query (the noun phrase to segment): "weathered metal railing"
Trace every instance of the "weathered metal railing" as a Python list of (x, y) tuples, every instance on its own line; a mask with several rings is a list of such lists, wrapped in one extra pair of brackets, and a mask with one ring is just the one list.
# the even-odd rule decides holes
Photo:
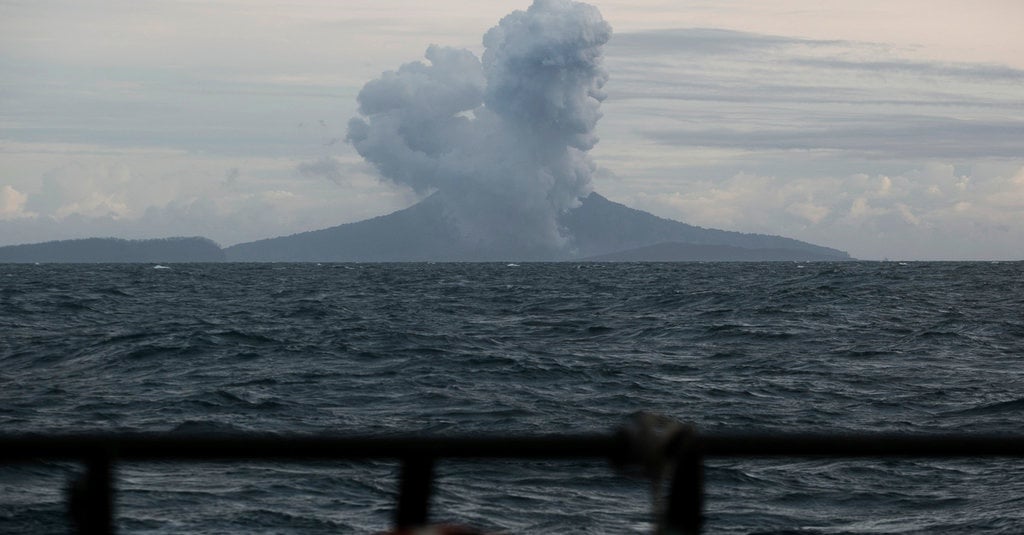
[(69, 488), (69, 512), (80, 533), (112, 533), (114, 529), (114, 468), (117, 463), (138, 461), (339, 460), (394, 459), (401, 461), (399, 493), (394, 519), (396, 529), (406, 529), (428, 523), (434, 463), (439, 459), (517, 458), (522, 459), (606, 459), (619, 467), (640, 467), (646, 476), (657, 478), (670, 474), (669, 493), (657, 521), (661, 533), (697, 534), (701, 531), (704, 488), (704, 460), (710, 458), (826, 457), (885, 458), (1024, 457), (1024, 435), (960, 435), (830, 434), (699, 433), (692, 427), (664, 420), (635, 420), (611, 434), (516, 437), (403, 437), (291, 436), (263, 434), (240, 434), (203, 436), (174, 433), (142, 434), (0, 435), (0, 464), (64, 459), (84, 462), (87, 472)]

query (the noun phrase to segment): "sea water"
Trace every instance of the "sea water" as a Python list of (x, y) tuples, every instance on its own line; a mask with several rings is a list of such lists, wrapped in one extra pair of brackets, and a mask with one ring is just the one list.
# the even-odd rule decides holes
[[(102, 265), (0, 265), (0, 432), (151, 431), (473, 435), (611, 432), (633, 411), (646, 410), (685, 420), (711, 431), (854, 432), (860, 431), (1024, 433), (1024, 263), (848, 263), (506, 264), (236, 264)], [(1013, 460), (782, 460), (715, 460), (707, 465), (707, 533), (1024, 533), (1024, 463)], [(118, 530), (131, 533), (372, 532), (388, 528), (394, 506), (396, 465), (390, 462), (121, 463), (116, 470)], [(649, 485), (595, 461), (484, 461), (441, 461), (431, 517), (514, 533), (640, 533), (651, 530)], [(80, 468), (71, 462), (0, 466), (0, 533), (65, 532), (64, 489)]]

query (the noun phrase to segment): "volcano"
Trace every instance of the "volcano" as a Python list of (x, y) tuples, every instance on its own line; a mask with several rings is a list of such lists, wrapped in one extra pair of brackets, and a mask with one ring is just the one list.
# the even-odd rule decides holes
[(384, 216), (314, 231), (238, 244), (225, 249), (226, 260), (238, 262), (403, 262), (426, 261), (449, 262), (602, 260), (609, 261), (764, 261), (779, 260), (802, 261), (829, 261), (852, 260), (846, 252), (779, 236), (743, 233), (703, 228), (667, 219), (611, 201), (596, 193), (591, 193), (579, 206), (562, 215), (560, 226), (567, 243), (558, 248), (529, 245), (498, 247), (468, 238), (454, 222), (441, 198), (435, 195), (413, 206)]

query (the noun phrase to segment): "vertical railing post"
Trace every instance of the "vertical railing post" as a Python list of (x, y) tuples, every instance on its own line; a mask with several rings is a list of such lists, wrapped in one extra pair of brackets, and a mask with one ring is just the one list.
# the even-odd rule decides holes
[(69, 489), (69, 514), (78, 533), (85, 535), (105, 535), (114, 533), (114, 511), (113, 464), (110, 455), (105, 452), (94, 452), (85, 459), (86, 472), (75, 480)]
[(671, 483), (669, 499), (665, 512), (664, 524), (667, 534), (678, 535), (696, 535), (701, 532), (703, 521), (704, 482), (704, 458), (702, 449), (696, 430), (689, 426), (680, 432), (674, 473)]
[(395, 523), (397, 529), (405, 529), (425, 525), (428, 521), (433, 473), (434, 458), (427, 456), (415, 456), (403, 458), (399, 488), (398, 507), (396, 512)]

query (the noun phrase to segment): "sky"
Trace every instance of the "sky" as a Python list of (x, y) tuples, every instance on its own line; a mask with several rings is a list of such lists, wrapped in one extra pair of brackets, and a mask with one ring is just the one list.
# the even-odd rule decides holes
[[(596, 166), (589, 187), (611, 199), (661, 216), (704, 227), (782, 235), (848, 251), (854, 258), (906, 260), (1024, 260), (1024, 3), (1017, 0), (705, 1), (619, 0), (593, 2), (614, 32), (603, 48), (607, 80), (590, 156)], [(97, 236), (136, 238), (203, 235), (226, 245), (357, 221), (408, 207), (428, 193), (385, 178), (346, 141), (348, 122), (359, 115), (356, 97), (366, 83), (409, 62), (422, 61), (429, 45), (463, 48), (482, 56), (482, 36), (508, 14), (529, 7), (530, 1), (305, 0), (289, 2), (253, 0), (0, 0), (0, 245)]]

